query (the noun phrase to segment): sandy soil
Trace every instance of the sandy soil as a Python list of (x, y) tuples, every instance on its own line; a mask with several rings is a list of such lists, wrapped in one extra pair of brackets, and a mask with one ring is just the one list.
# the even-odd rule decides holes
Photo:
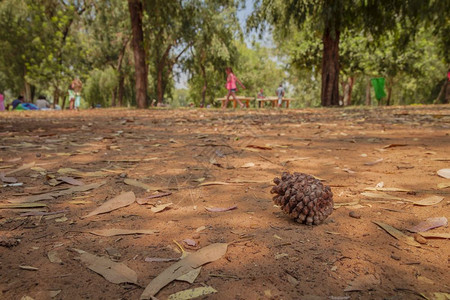
[[(101, 186), (85, 192), (71, 192), (35, 202), (49, 207), (0, 210), (0, 295), (2, 299), (20, 299), (26, 295), (34, 299), (112, 299), (138, 299), (149, 282), (174, 262), (146, 262), (145, 258), (177, 258), (181, 256), (177, 241), (186, 251), (193, 252), (212, 243), (229, 243), (227, 253), (221, 258), (204, 266), (194, 283), (172, 281), (157, 294), (157, 299), (166, 299), (171, 294), (193, 287), (212, 286), (218, 292), (202, 299), (424, 299), (431, 299), (450, 290), (450, 244), (448, 239), (426, 238), (426, 244), (414, 245), (413, 234), (406, 229), (430, 218), (450, 216), (449, 179), (438, 177), (437, 170), (450, 167), (450, 106), (410, 106), (412, 107), (284, 110), (146, 110), (104, 109), (76, 112), (14, 112), (0, 114), (0, 172), (24, 185), (1, 187), (0, 204), (53, 191), (66, 191), (74, 186), (56, 179), (64, 175), (87, 184), (106, 182)], [(270, 191), (273, 178), (285, 171), (308, 173), (319, 178), (333, 190), (335, 210), (321, 226), (309, 226), (296, 223), (274, 205)], [(114, 284), (86, 267), (73, 248), (123, 263), (137, 273), (137, 284), (126, 283)], [(87, 218), (81, 218), (108, 200), (132, 190), (138, 200), (167, 191), (172, 195), (147, 200), (150, 204), (142, 205), (136, 203), (110, 212)], [(150, 229), (157, 232), (148, 235), (96, 236), (88, 231), (111, 228)], [(378, 185), (387, 188), (397, 188), (405, 191), (371, 191), (398, 197), (393, 199), (371, 198), (361, 194)], [(390, 225), (405, 235), (397, 239), (376, 225), (374, 221)], [(420, 206), (411, 203), (431, 196), (440, 196), (443, 200), (434, 205)], [(24, 212), (42, 212), (64, 212), (46, 216), (22, 216)], [(151, 207), (172, 202), (167, 209), (154, 214)], [(205, 207), (227, 208), (238, 207), (227, 212), (208, 212)], [(149, 185), (144, 188), (124, 183), (127, 178)], [(428, 231), (448, 235), (446, 226)], [(62, 262), (50, 263), (49, 252), (56, 255)], [(73, 168), (64, 174), (60, 168)], [(26, 265), (37, 269), (28, 271)]]

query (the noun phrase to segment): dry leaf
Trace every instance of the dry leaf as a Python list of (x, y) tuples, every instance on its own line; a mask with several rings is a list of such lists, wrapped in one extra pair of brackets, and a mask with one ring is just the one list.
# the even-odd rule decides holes
[(185, 274), (186, 274), (199, 267), (205, 264), (216, 260), (222, 257), (227, 251), (228, 244), (224, 243), (215, 243), (217, 244), (212, 244), (201, 249), (194, 253), (190, 254), (186, 257), (178, 262), (172, 265), (161, 273), (148, 284), (141, 296), (140, 299), (150, 299), (154, 296), (165, 286), (174, 280)]
[(437, 174), (442, 177), (448, 179), (450, 179), (450, 169), (441, 169), (437, 171)]
[(428, 206), (437, 204), (441, 202), (444, 198), (445, 197), (437, 196), (432, 196), (418, 201), (414, 201), (413, 203), (414, 205), (423, 206)]
[(58, 254), (56, 250), (52, 250), (47, 253), (47, 255), (51, 263), (63, 264), (61, 263), (63, 263), (61, 259), (58, 256)]
[(134, 193), (130, 191), (131, 192), (125, 192), (116, 197), (105, 202), (102, 205), (95, 209), (87, 215), (81, 218), (85, 218), (93, 216), (100, 214), (107, 213), (112, 211), (129, 205), (135, 202), (135, 195)]
[(370, 187), (363, 189), (366, 191), (377, 191), (394, 192), (410, 192), (410, 190), (406, 189), (391, 187), (393, 188), (377, 187)]
[(427, 294), (422, 293), (420, 294), (424, 299), (429, 300), (448, 300), (450, 299), (450, 295), (449, 293), (441, 292), (436, 292), (432, 293), (425, 293)]
[(47, 205), (42, 203), (19, 203), (17, 204), (0, 204), (0, 209), (14, 209), (31, 208), (38, 208), (47, 207)]
[(112, 236), (123, 235), (146, 234), (153, 234), (158, 232), (158, 231), (146, 229), (120, 229), (113, 228), (109, 229), (102, 229), (89, 231), (89, 233), (100, 236), (108, 237)]
[(249, 148), (252, 148), (264, 150), (272, 150), (272, 147), (269, 146), (265, 146), (257, 145), (250, 144), (245, 147)]
[(83, 252), (79, 258), (89, 269), (101, 275), (107, 280), (112, 283), (118, 284), (123, 283), (132, 283), (137, 284), (137, 276), (136, 272), (131, 269), (123, 263), (114, 262), (107, 258), (94, 255), (83, 251)]
[(51, 200), (54, 198), (65, 195), (69, 195), (73, 193), (80, 192), (88, 191), (99, 187), (105, 184), (106, 183), (104, 180), (103, 182), (80, 186), (75, 186), (68, 189), (52, 192), (39, 195), (28, 196), (15, 199), (8, 200), (8, 202), (13, 203), (29, 203), (44, 200)]
[(345, 291), (343, 292), (372, 290), (373, 289), (381, 283), (379, 279), (377, 278), (372, 274), (367, 274), (369, 275), (362, 275), (357, 277), (351, 282), (349, 284), (344, 290)]
[(81, 181), (75, 179), (71, 177), (63, 176), (61, 177), (56, 178), (56, 179), (67, 183), (72, 185), (79, 186), (83, 185), (85, 184)]
[(384, 230), (389, 234), (398, 240), (412, 246), (418, 247), (422, 247), (419, 243), (415, 241), (413, 237), (405, 235), (402, 232), (395, 228), (389, 225), (385, 224), (381, 222), (371, 221), (380, 227)]
[(168, 300), (185, 300), (192, 299), (218, 292), (216, 290), (210, 286), (205, 286), (207, 287), (200, 287), (186, 290), (182, 291), (169, 295)]
[(364, 192), (360, 194), (366, 197), (375, 199), (392, 200), (396, 200), (401, 201), (412, 202), (412, 201), (407, 199), (394, 196), (386, 194), (387, 193), (376, 193), (368, 192)]
[(199, 267), (177, 278), (176, 280), (180, 281), (184, 281), (193, 284), (196, 278), (197, 278), (201, 271), (202, 267)]
[(11, 174), (19, 172), (23, 170), (29, 169), (33, 167), (34, 167), (35, 163), (36, 162), (30, 162), (32, 163), (25, 164), (20, 167), (19, 168), (5, 173), (5, 175), (11, 175)]
[(396, 147), (400, 147), (407, 146), (407, 144), (391, 144), (384, 146), (383, 149), (391, 148)]
[(137, 197), (136, 202), (141, 205), (146, 204), (148, 204), (151, 199), (159, 198), (171, 195), (173, 193), (169, 192), (164, 192), (166, 193), (161, 193), (149, 196), (145, 198), (138, 198)]
[(436, 186), (441, 189), (442, 189), (450, 187), (450, 183), (440, 183)]
[(17, 178), (13, 177), (7, 177), (2, 173), (0, 173), (0, 180), (5, 183), (17, 183)]
[(229, 185), (232, 183), (224, 182), (214, 181), (216, 182), (205, 182), (198, 185), (198, 186), (202, 186), (217, 185)]
[(197, 242), (195, 240), (189, 239), (184, 239), (183, 241), (186, 245), (194, 247), (197, 246)]
[(421, 232), (420, 235), (426, 238), (435, 238), (450, 239), (450, 233), (445, 233), (427, 232)]
[(436, 228), (449, 225), (448, 224), (448, 222), (447, 218), (443, 217), (438, 217), (434, 218), (429, 218), (426, 220), (413, 227), (409, 228), (407, 228), (408, 231), (416, 233), (419, 232), (419, 233), (427, 231)]
[(23, 270), (34, 271), (36, 271), (40, 270), (38, 268), (26, 265), (22, 265), (18, 267)]
[(160, 258), (150, 257), (146, 257), (145, 260), (147, 262), (163, 262), (178, 261), (181, 259), (179, 258)]
[(253, 167), (256, 165), (254, 163), (250, 162), (249, 163), (245, 163), (245, 164), (240, 167), (242, 168), (248, 168)]
[(383, 158), (381, 158), (376, 160), (372, 162), (369, 162), (363, 164), (367, 166), (372, 166), (379, 163), (383, 161)]
[(160, 204), (153, 207), (151, 209), (152, 212), (156, 213), (160, 212), (164, 210), (173, 204), (174, 203), (168, 203), (164, 204)]
[(237, 209), (237, 206), (236, 205), (231, 207), (225, 208), (209, 207), (205, 207), (206, 210), (210, 212), (223, 212), (232, 210)]
[(206, 226), (201, 226), (199, 227), (195, 230), (197, 233), (202, 231), (206, 229)]

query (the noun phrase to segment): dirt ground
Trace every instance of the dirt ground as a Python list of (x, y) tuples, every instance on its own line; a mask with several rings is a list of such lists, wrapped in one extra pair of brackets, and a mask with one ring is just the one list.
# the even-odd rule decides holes
[[(164, 300), (173, 293), (195, 287), (210, 286), (218, 291), (201, 299), (436, 299), (450, 292), (450, 240), (443, 238), (426, 238), (426, 244), (417, 244), (407, 229), (429, 218), (450, 216), (449, 179), (439, 177), (436, 171), (450, 167), (450, 106), (409, 106), (411, 107), (283, 110), (145, 110), (102, 109), (74, 112), (9, 112), (0, 115), (0, 170), (6, 185), (17, 179), (15, 186), (0, 187), (0, 295), (2, 299), (91, 299), (138, 299), (149, 282), (175, 262), (147, 262), (145, 258), (179, 258), (181, 252), (175, 241), (190, 253), (214, 243), (230, 243), (223, 257), (204, 266), (193, 284), (181, 281), (172, 281), (155, 296)], [(275, 206), (270, 193), (273, 178), (285, 171), (307, 173), (315, 176), (331, 187), (336, 208), (322, 225), (310, 226), (296, 223)], [(137, 273), (137, 284), (128, 283), (114, 284), (88, 268), (74, 249), (80, 249), (92, 254), (123, 263)], [(133, 204), (103, 214), (82, 218), (106, 201), (131, 190), (140, 202), (152, 195), (172, 194), (147, 200), (148, 204)], [(105, 237), (92, 234), (88, 231), (113, 228), (154, 230), (154, 234), (137, 234)], [(6, 205), (54, 191), (63, 193), (34, 202), (48, 207), (3, 209)], [(75, 179), (85, 184), (106, 183), (87, 191), (67, 190), (75, 186), (63, 181), (62, 176), (71, 183)], [(419, 206), (412, 202), (439, 195), (443, 200), (433, 205)], [(404, 234), (395, 238), (373, 222), (388, 224)], [(238, 208), (223, 212), (210, 212), (205, 208), (229, 208), (234, 206)], [(150, 210), (168, 202), (173, 204), (157, 213)], [(448, 226), (428, 231), (448, 235)], [(125, 184), (130, 178), (147, 186)]]

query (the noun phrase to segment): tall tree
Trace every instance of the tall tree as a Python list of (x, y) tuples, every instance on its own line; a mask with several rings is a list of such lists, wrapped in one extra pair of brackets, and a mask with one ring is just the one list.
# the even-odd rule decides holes
[(131, 21), (132, 33), (132, 45), (134, 54), (135, 70), (135, 78), (136, 100), (138, 108), (147, 108), (148, 104), (147, 99), (147, 71), (146, 54), (144, 46), (144, 37), (142, 24), (143, 12), (143, 6), (142, 1), (138, 0), (128, 0), (129, 9)]
[[(429, 12), (429, 0), (413, 0), (409, 1), (393, 0), (346, 1), (342, 0), (289, 0), (285, 1), (269, 0), (262, 0), (255, 2), (256, 9), (249, 21), (254, 26), (261, 26), (266, 20), (275, 27), (289, 29), (291, 24), (295, 24), (298, 28), (321, 33), (322, 47), (322, 78), (321, 101), (323, 106), (339, 105), (339, 46), (341, 35), (344, 31), (357, 28), (361, 29), (375, 36), (379, 36), (386, 31), (395, 29), (398, 22), (410, 25), (412, 29), (422, 17)], [(309, 19), (313, 20), (310, 27), (306, 28), (304, 22)]]

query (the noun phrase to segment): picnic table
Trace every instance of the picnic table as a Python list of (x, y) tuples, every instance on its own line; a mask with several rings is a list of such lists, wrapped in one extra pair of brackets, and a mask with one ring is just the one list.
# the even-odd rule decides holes
[[(235, 97), (242, 102), (243, 102), (246, 107), (249, 108), (250, 102), (251, 101), (255, 99), (254, 97), (238, 96)], [(235, 101), (231, 95), (229, 100), (233, 102), (233, 108), (236, 108), (237, 106), (237, 101)], [(222, 98), (218, 98), (215, 100), (220, 101), (222, 101), (222, 107), (227, 98), (225, 97)]]
[[(271, 102), (273, 107), (277, 106), (278, 98), (279, 97), (266, 97), (264, 98), (259, 98), (257, 99), (258, 103), (258, 107), (261, 108), (264, 103), (267, 102)], [(296, 99), (282, 97), (282, 107), (284, 102), (286, 104), (286, 108), (289, 108), (289, 105), (290, 101), (294, 101)]]

